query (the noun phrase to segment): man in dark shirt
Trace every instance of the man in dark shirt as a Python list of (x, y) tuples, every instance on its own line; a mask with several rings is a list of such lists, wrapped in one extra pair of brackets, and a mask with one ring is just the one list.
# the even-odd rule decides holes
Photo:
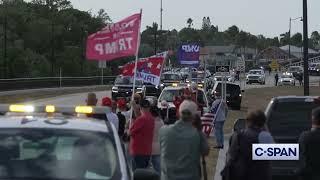
[(320, 106), (312, 111), (312, 129), (309, 131), (303, 132), (300, 137), (299, 141), (300, 149), (300, 163), (299, 174), (303, 180), (319, 180), (320, 178), (320, 173), (319, 169), (320, 165)]

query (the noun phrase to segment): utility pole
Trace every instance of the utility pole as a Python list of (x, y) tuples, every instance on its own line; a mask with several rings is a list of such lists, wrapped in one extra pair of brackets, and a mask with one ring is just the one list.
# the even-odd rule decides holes
[(7, 60), (7, 8), (6, 1), (3, 1), (4, 15), (4, 23), (3, 27), (4, 29), (4, 51), (3, 58), (4, 56), (3, 64), (4, 68), (3, 73), (4, 73), (3, 77), (5, 78), (8, 77)]
[(156, 56), (157, 52), (157, 26), (154, 26), (154, 53)]
[(289, 25), (289, 35), (288, 46), (288, 50), (289, 56), (290, 66), (292, 64), (291, 57), (291, 22), (292, 20), (290, 16)]
[(162, 31), (162, 27), (163, 15), (163, 0), (159, 0), (161, 1), (160, 15), (160, 31)]
[(304, 94), (305, 96), (309, 96), (309, 82), (308, 65), (308, 45), (308, 21), (307, 0), (303, 0), (303, 32), (304, 42), (303, 40), (304, 48)]

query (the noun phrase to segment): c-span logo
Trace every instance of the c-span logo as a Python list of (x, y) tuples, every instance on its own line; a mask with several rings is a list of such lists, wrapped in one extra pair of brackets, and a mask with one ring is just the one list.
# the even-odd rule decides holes
[(252, 147), (252, 159), (255, 160), (299, 160), (299, 144), (253, 144)]

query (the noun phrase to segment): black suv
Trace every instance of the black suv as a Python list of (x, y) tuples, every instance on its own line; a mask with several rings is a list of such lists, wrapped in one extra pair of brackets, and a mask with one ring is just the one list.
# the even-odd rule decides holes
[[(266, 123), (267, 127), (274, 139), (276, 143), (286, 143), (293, 144), (297, 143), (300, 136), (303, 131), (311, 130), (311, 119), (312, 109), (320, 106), (319, 97), (301, 96), (284, 96), (282, 97), (277, 97), (272, 99), (267, 108), (265, 112), (267, 117), (267, 121)], [(295, 172), (298, 167), (298, 161), (272, 161), (272, 176), (275, 178), (287, 179), (294, 180), (297, 178)], [(239, 119), (235, 124), (234, 130), (238, 131), (245, 128), (245, 119)]]
[[(232, 83), (226, 82), (226, 95), (227, 105), (232, 108), (238, 110), (242, 109), (241, 108), (242, 96), (240, 86), (236, 84)], [(218, 92), (221, 94), (221, 88), (222, 82), (216, 82), (214, 86), (212, 91), (212, 95), (213, 95)]]
[[(122, 75), (116, 77), (114, 85), (112, 88), (112, 99), (124, 98), (129, 99), (130, 99), (132, 95), (133, 83), (133, 78), (129, 76), (120, 76)], [(143, 81), (139, 80), (136, 80), (135, 89), (135, 93), (141, 94), (142, 97), (146, 96), (145, 95), (145, 86), (143, 85)]]

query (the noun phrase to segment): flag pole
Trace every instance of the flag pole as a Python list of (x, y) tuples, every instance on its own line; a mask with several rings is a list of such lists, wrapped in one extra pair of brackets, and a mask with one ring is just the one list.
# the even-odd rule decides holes
[[(135, 90), (136, 82), (136, 76), (137, 70), (138, 56), (140, 44), (141, 34), (140, 32), (141, 30), (142, 13), (142, 9), (140, 9), (140, 21), (138, 34), (137, 47), (136, 53), (135, 56), (135, 64), (134, 68), (133, 83), (133, 87), (132, 92), (131, 103), (134, 99)], [(130, 125), (129, 125), (131, 128), (133, 114), (134, 110), (132, 104), (131, 106), (131, 110), (130, 117), (129, 121), (130, 119)]]

